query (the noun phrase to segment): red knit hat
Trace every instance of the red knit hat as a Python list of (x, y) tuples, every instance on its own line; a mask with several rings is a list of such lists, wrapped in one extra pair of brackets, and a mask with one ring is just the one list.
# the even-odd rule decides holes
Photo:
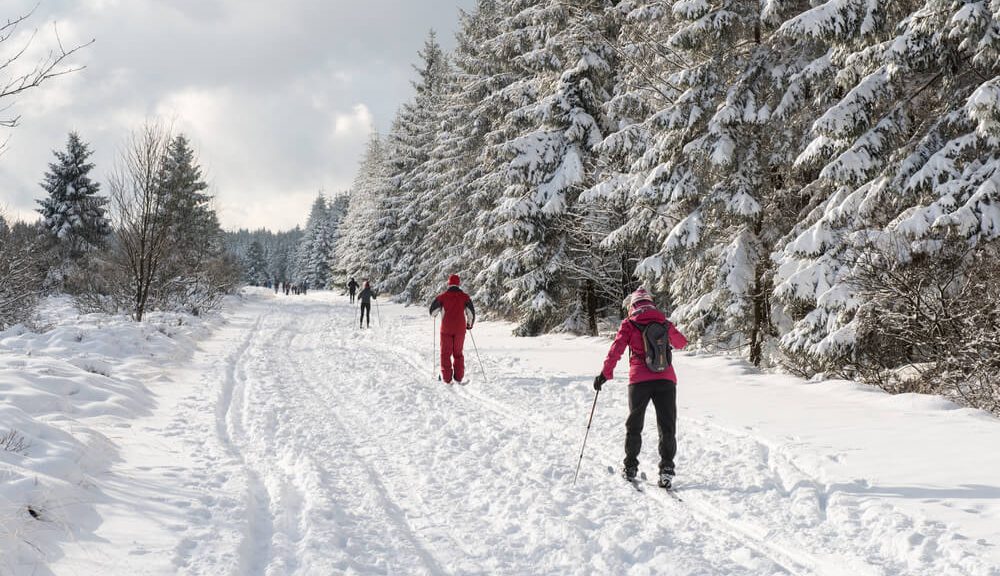
[(447, 285), (450, 286), (459, 286), (460, 284), (460, 279), (458, 275), (456, 274), (451, 274), (448, 279)]

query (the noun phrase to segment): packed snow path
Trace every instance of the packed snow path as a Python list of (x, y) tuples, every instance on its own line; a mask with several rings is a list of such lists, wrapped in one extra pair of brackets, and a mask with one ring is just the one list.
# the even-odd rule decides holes
[[(775, 439), (712, 410), (710, 394), (695, 396), (692, 387), (746, 375), (739, 363), (677, 355), (680, 405), (678, 473), (680, 503), (649, 485), (641, 495), (605, 469), (620, 464), (625, 411), (624, 364), (601, 393), (577, 484), (571, 484), (594, 393), (590, 385), (608, 341), (560, 336), (515, 340), (506, 325), (482, 323), (474, 331), (486, 376), (482, 373), (472, 338), (466, 340), (468, 387), (448, 386), (436, 380), (432, 322), (423, 308), (382, 304), (373, 311), (371, 329), (358, 329), (356, 308), (340, 295), (278, 296), (257, 292), (240, 305), (187, 366), (170, 373), (177, 390), (160, 401), (171, 416), (159, 433), (188, 447), (168, 455), (155, 444), (124, 455), (123, 476), (149, 475), (149, 495), (165, 508), (148, 505), (149, 530), (177, 534), (167, 573), (264, 575), (389, 574), (519, 574), (887, 575), (998, 574), (996, 540), (964, 536), (959, 525), (922, 514), (920, 507), (949, 498), (971, 519), (996, 510), (973, 510), (977, 501), (1000, 498), (1000, 488), (970, 482), (968, 493), (900, 488), (873, 478), (837, 479), (839, 461), (850, 457), (838, 448), (791, 436)], [(655, 420), (650, 406), (640, 467), (652, 478), (655, 471)], [(91, 550), (87, 556), (114, 573), (126, 566)], [(746, 386), (759, 387), (782, 378), (753, 375)], [(731, 402), (718, 410), (764, 410), (744, 402)], [(63, 560), (85, 573), (79, 553)], [(157, 491), (164, 478), (172, 479), (175, 490)], [(156, 552), (137, 543), (128, 555)], [(799, 409), (786, 402), (770, 408), (789, 412)], [(116, 531), (144, 530), (133, 521)], [(155, 571), (155, 562), (131, 565)], [(104, 541), (116, 530), (109, 519)]]

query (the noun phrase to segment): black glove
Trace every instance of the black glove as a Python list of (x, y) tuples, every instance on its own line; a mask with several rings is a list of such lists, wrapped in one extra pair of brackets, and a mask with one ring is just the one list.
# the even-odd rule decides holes
[(608, 379), (601, 373), (595, 377), (593, 386), (595, 390), (599, 392), (604, 384)]
[(469, 323), (467, 323), (466, 326), (467, 330), (471, 330), (473, 328), (473, 324)]

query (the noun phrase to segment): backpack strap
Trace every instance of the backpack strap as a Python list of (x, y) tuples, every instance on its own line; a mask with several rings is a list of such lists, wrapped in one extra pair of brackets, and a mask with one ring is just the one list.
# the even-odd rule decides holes
[[(641, 338), (643, 337), (643, 325), (639, 324), (630, 318), (628, 318), (629, 323), (638, 330)], [(628, 347), (629, 353), (630, 361), (634, 352), (630, 343)]]

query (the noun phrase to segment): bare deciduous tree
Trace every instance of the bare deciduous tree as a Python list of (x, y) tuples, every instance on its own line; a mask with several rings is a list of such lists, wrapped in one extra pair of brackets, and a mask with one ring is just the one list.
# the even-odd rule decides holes
[(146, 311), (154, 280), (166, 257), (170, 243), (170, 227), (164, 215), (164, 198), (159, 189), (160, 176), (171, 135), (166, 126), (151, 121), (130, 136), (109, 179), (109, 184), (115, 233), (115, 252), (121, 266), (126, 272), (130, 309), (135, 320), (141, 321)]

